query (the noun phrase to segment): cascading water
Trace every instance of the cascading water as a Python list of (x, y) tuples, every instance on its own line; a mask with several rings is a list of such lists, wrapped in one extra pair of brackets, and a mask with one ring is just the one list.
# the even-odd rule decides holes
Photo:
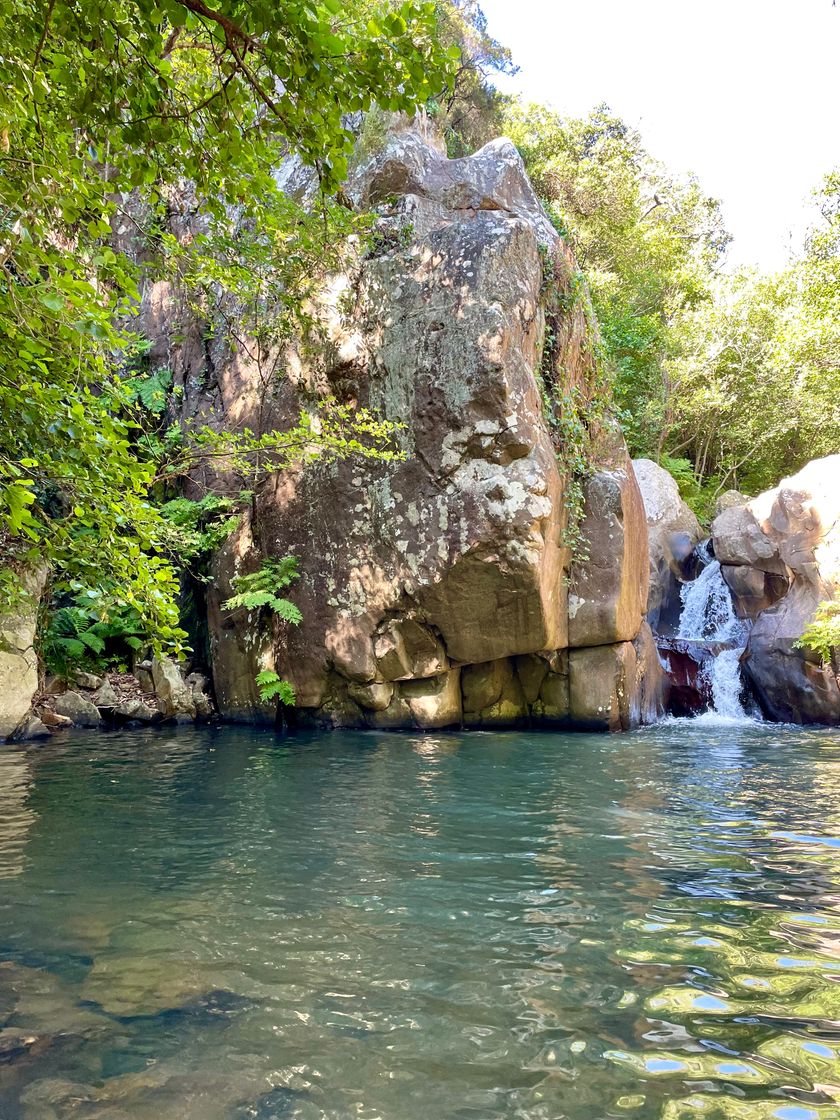
[(713, 650), (712, 655), (703, 670), (712, 694), (713, 711), (718, 716), (730, 719), (750, 719), (740, 699), (742, 683), (739, 664), (749, 632), (749, 625), (737, 617), (730, 591), (722, 575), (720, 563), (712, 557), (708, 541), (697, 548), (698, 558), (703, 567), (698, 577), (681, 588), (682, 609), (677, 637), (685, 640), (702, 642), (711, 647), (724, 646)]

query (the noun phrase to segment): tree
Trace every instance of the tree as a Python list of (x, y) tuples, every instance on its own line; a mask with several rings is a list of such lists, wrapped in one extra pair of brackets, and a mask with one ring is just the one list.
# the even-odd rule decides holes
[(518, 146), (535, 185), (560, 233), (569, 241), (588, 280), (602, 336), (602, 356), (612, 373), (616, 402), (623, 413), (628, 442), (635, 453), (657, 453), (665, 395), (663, 364), (673, 353), (672, 323), (679, 312), (709, 300), (711, 281), (728, 242), (717, 202), (705, 195), (694, 178), (677, 179), (648, 154), (638, 133), (601, 105), (585, 119), (564, 119), (547, 108), (511, 102), (505, 114), (505, 129)]
[(282, 258), (290, 247), (276, 238), (279, 192), (272, 174), (283, 155), (295, 151), (317, 170), (324, 198), (339, 186), (354, 139), (345, 115), (373, 104), (409, 112), (443, 89), (458, 51), (440, 45), (434, 3), (321, 0), (222, 0), (211, 7), (202, 0), (10, 0), (0, 11), (0, 58), (5, 96), (0, 112), (0, 587), (7, 598), (18, 589), (16, 567), (38, 555), (50, 561), (56, 588), (85, 596), (104, 611), (114, 602), (133, 607), (154, 639), (177, 646), (181, 638), (175, 604), (176, 574), (161, 547), (163, 525), (151, 493), (161, 465), (145, 451), (130, 365), (138, 344), (125, 324), (137, 307), (139, 269), (114, 236), (115, 228), (137, 226), (136, 197), (142, 196), (150, 221), (136, 233), (154, 242), (156, 216), (165, 208), (166, 189), (189, 180), (209, 220), (225, 225), (234, 213), (260, 236), (262, 213), (274, 214), (267, 241)]

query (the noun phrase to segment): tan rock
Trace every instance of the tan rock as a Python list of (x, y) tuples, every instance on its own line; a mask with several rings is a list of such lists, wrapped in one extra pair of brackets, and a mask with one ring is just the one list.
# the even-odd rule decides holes
[(348, 695), (362, 708), (369, 711), (381, 712), (387, 710), (393, 699), (395, 688), (391, 682), (370, 682), (366, 684), (352, 683), (348, 686)]
[(172, 659), (164, 657), (154, 657), (152, 663), (152, 673), (156, 694), (163, 716), (168, 719), (193, 720), (196, 714), (195, 702), (191, 691), (183, 677), (178, 666)]
[(510, 659), (506, 659), (465, 667), (462, 671), (462, 689), (465, 723), (469, 726), (514, 726), (528, 716), (528, 708), (521, 682)]
[(622, 463), (611, 470), (600, 470), (585, 482), (585, 504), (581, 532), (585, 557), (573, 563), (569, 596), (569, 643), (570, 647), (597, 646), (635, 639), (647, 608), (649, 572), (647, 522), (638, 483), (629, 460), (625, 457)]
[(535, 654), (529, 654), (517, 657), (514, 662), (516, 671), (522, 687), (523, 694), (526, 704), (531, 705), (537, 700), (543, 682), (549, 671), (549, 665), (546, 657)]
[(24, 595), (19, 605), (0, 617), (0, 740), (10, 737), (27, 715), (38, 687), (38, 660), (34, 647), (35, 633), (39, 603), (46, 581), (47, 571), (45, 565), (22, 572), (20, 579)]
[(461, 724), (462, 710), (460, 683), (460, 669), (453, 669), (437, 677), (421, 680), (403, 682), (400, 686), (401, 697), (407, 702), (413, 720), (418, 727), (425, 729), (441, 728)]
[(569, 653), (569, 715), (574, 726), (580, 729), (596, 731), (618, 731), (632, 726), (632, 699), (636, 683), (636, 652), (631, 641), (606, 646), (572, 649)]
[(675, 631), (680, 611), (679, 590), (683, 565), (703, 535), (697, 517), (680, 496), (678, 485), (670, 473), (651, 460), (642, 458), (633, 461), (633, 469), (641, 492), (647, 524), (650, 569), (647, 619), (658, 633)]

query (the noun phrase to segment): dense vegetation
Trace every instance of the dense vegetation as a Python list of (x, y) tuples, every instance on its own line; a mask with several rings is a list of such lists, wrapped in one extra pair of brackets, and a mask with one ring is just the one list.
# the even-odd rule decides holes
[[(0, 11), (0, 59), (6, 90), (0, 122), (0, 600), (15, 596), (20, 566), (39, 556), (48, 562), (56, 611), (46, 650), (55, 660), (148, 640), (179, 650), (184, 640), (176, 608), (179, 564), (199, 569), (266, 475), (308, 455), (389, 455), (389, 427), (337, 404), (288, 432), (185, 430), (169, 421), (170, 374), (147, 363), (147, 346), (133, 326), (140, 284), (151, 278), (175, 278), (206, 317), (208, 333), (232, 335), (234, 314), (266, 394), (281, 371), (282, 342), (306, 327), (306, 296), (339, 255), (349, 233), (366, 234), (366, 218), (347, 209), (341, 188), (356, 139), (348, 113), (426, 108), (444, 132), (451, 155), (462, 155), (503, 131), (513, 136), (553, 221), (574, 247), (600, 327), (599, 361), (633, 454), (656, 457), (673, 471), (698, 513), (709, 516), (717, 493), (731, 486), (755, 493), (815, 456), (840, 448), (840, 173), (828, 174), (816, 197), (815, 224), (799, 256), (777, 275), (722, 270), (728, 239), (718, 206), (694, 179), (675, 177), (646, 151), (641, 136), (602, 105), (581, 121), (501, 97), (492, 75), (514, 69), (508, 50), (491, 38), (476, 0), (274, 0), (220, 0), (10, 0)], [(198, 463), (221, 457), (239, 467), (243, 491), (186, 503), (176, 483)], [(271, 171), (292, 151), (316, 170), (321, 194), (306, 209), (279, 192)], [(193, 237), (179, 240), (166, 230), (167, 207), (188, 182), (203, 224)]]
[[(245, 312), (259, 308), (263, 331), (253, 342), (267, 384), (272, 376), (271, 347), (301, 313), (306, 291), (353, 225), (353, 218), (331, 200), (344, 178), (354, 138), (344, 115), (376, 105), (410, 112), (446, 88), (458, 49), (441, 43), (433, 2), (230, 0), (210, 7), (201, 0), (12, 0), (0, 10), (0, 56), (5, 90), (0, 119), (0, 590), (7, 599), (17, 592), (19, 566), (38, 556), (49, 563), (55, 597), (72, 599), (81, 625), (130, 608), (133, 628), (177, 650), (183, 641), (176, 604), (177, 574), (170, 556), (183, 554), (178, 528), (161, 513), (161, 503), (177, 495), (166, 483), (187, 471), (196, 457), (231, 456), (254, 473), (279, 468), (312, 449), (316, 434), (307, 419), (293, 432), (184, 432), (161, 426), (167, 374), (143, 368), (143, 342), (130, 330), (145, 262), (155, 269), (175, 269), (194, 292), (228, 290)], [(383, 450), (382, 426), (338, 411), (320, 422), (317, 440), (328, 453)], [(287, 152), (296, 151), (318, 172), (322, 203), (306, 212), (281, 194), (271, 173)], [(190, 182), (208, 232), (191, 240), (187, 254), (162, 232), (170, 192)], [(226, 250), (235, 235), (239, 257), (232, 262)], [(132, 237), (114, 237), (124, 227)]]

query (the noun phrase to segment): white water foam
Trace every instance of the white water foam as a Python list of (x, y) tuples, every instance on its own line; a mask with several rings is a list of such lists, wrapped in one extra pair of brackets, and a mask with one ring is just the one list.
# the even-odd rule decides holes
[(707, 715), (710, 721), (740, 722), (751, 719), (741, 703), (740, 695), (741, 689), (740, 657), (744, 650), (750, 627), (736, 615), (731, 593), (722, 575), (720, 563), (712, 558), (707, 542), (697, 547), (700, 559), (706, 563), (699, 576), (681, 587), (682, 609), (677, 637), (687, 640), (726, 644), (730, 647), (717, 653), (703, 671), (712, 693), (712, 709)]

